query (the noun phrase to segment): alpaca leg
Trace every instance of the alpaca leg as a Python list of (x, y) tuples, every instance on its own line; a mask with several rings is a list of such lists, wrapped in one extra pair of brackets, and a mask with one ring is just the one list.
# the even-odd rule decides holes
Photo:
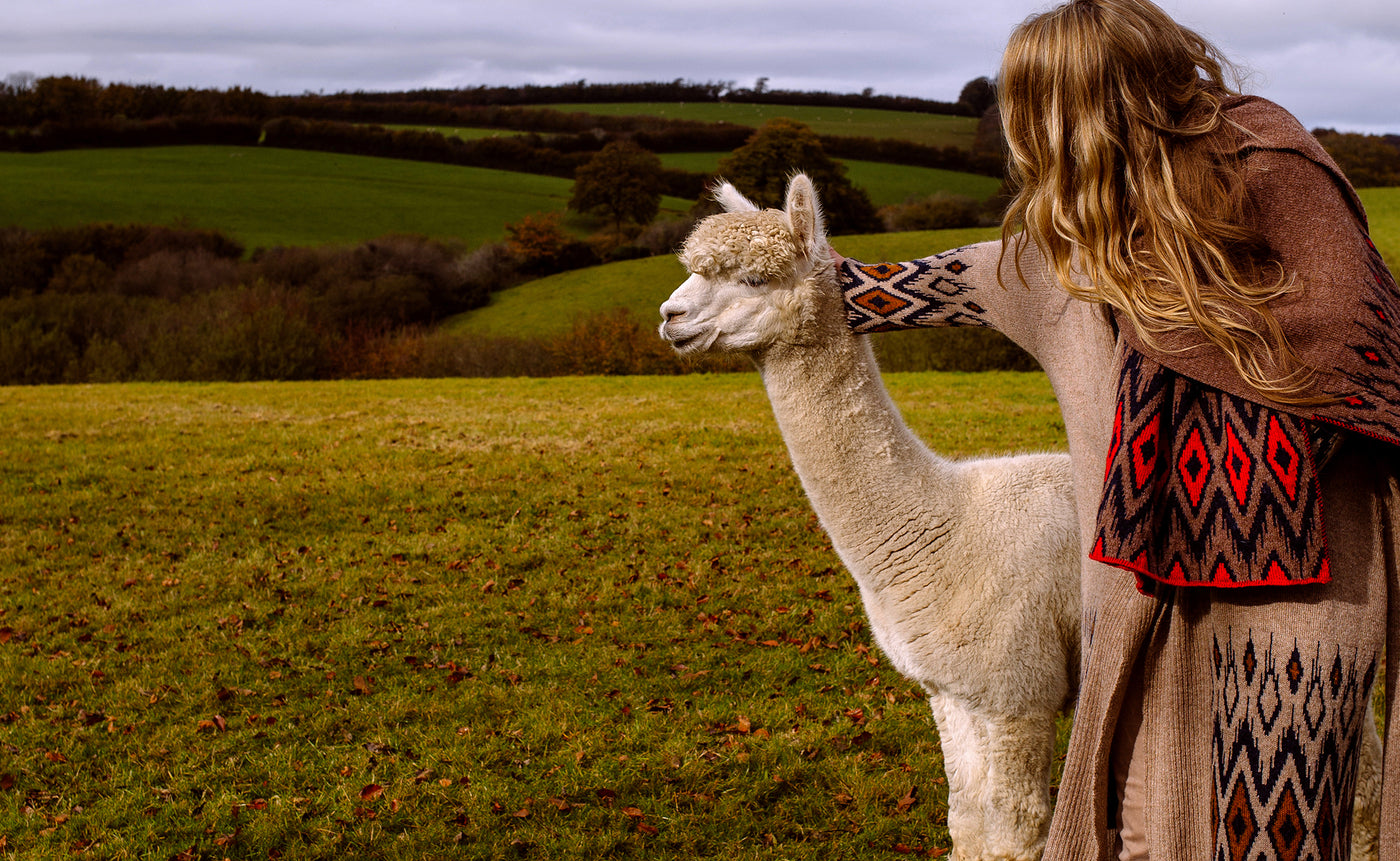
[(1037, 861), (1042, 854), (1050, 820), (1049, 769), (1054, 743), (1054, 715), (1008, 718), (982, 716), (949, 697), (933, 694), (930, 703), (940, 735), (949, 789), (948, 827), (953, 844), (953, 861)]
[(1357, 770), (1355, 798), (1352, 817), (1351, 861), (1375, 861), (1379, 856), (1379, 823), (1382, 781), (1382, 744), (1376, 725), (1374, 708), (1366, 708), (1365, 727), (1361, 730), (1361, 748)]

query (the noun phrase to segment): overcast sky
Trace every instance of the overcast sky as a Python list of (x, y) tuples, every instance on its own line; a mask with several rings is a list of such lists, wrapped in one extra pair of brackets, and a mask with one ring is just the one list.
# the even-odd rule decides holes
[[(1021, 0), (886, 0), (869, 3), (822, 0), (416, 0), (222, 0), (18, 0), (8, 3), (0, 33), (0, 76), (22, 72), (91, 76), (102, 81), (224, 88), (239, 85), (270, 93), (370, 91), (573, 82), (732, 81), (745, 87), (766, 76), (770, 88), (903, 95), (952, 101), (971, 78), (994, 75), (1006, 37), (1014, 24), (1051, 4)], [(1220, 45), (1230, 57), (1254, 72), (1249, 90), (1284, 104), (1310, 128), (1400, 133), (1400, 4), (1392, 0), (1162, 0), (1166, 10)]]

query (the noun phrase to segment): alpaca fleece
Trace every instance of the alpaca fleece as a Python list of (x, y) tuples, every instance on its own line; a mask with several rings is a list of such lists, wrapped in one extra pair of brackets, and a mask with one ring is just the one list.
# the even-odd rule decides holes
[(1079, 533), (1070, 458), (1058, 453), (949, 462), (931, 451), (907, 428), (884, 387), (868, 340), (846, 328), (839, 287), (810, 180), (799, 174), (790, 184), (786, 211), (759, 211), (727, 186), (715, 195), (732, 212), (702, 221), (680, 256), (693, 273), (662, 306), (661, 334), (682, 352), (743, 351), (756, 362), (801, 485), (843, 562), (855, 578), (875, 641), (896, 670), (922, 684), (939, 731), (948, 781), (948, 827), (956, 861), (1036, 861), (1041, 855), (1050, 819), (1049, 778), (1057, 715), (1072, 692), (1078, 659)]

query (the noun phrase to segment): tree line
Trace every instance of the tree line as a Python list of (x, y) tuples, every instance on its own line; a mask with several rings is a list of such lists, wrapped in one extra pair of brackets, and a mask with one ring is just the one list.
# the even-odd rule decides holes
[[(264, 139), (267, 123), (278, 119), (277, 145), (332, 149), (341, 152), (438, 161), (564, 176), (608, 143), (624, 137), (653, 152), (729, 151), (742, 144), (755, 129), (743, 125), (641, 116), (609, 116), (538, 107), (596, 102), (735, 102), (875, 108), (955, 114), (987, 118), (995, 100), (994, 84), (984, 77), (969, 81), (955, 103), (873, 94), (841, 94), (767, 89), (762, 79), (750, 88), (735, 87), (733, 82), (592, 84), (582, 81), (562, 85), (416, 90), (392, 93), (351, 92), (331, 94), (269, 95), (241, 87), (218, 90), (102, 82), (84, 77), (11, 74), (0, 85), (0, 150), (27, 151), (106, 146), (143, 146), (210, 143), (244, 145)], [(949, 169), (1001, 177), (1004, 160), (994, 123), (971, 151), (888, 140), (823, 135), (823, 146), (835, 157)], [(1400, 185), (1400, 134), (1368, 135), (1317, 128), (1314, 133), (1358, 187)], [(515, 143), (496, 142), (467, 146), (429, 139), (435, 132), (396, 134), (361, 130), (364, 125), (413, 125), (502, 129), (536, 135)], [(673, 176), (677, 195), (704, 179)]]
[(622, 252), (571, 237), (548, 215), (507, 226), (508, 239), (471, 249), (418, 236), (387, 236), (354, 245), (258, 249), (249, 254), (241, 244), (218, 231), (166, 226), (97, 224), (40, 230), (0, 227), (0, 385), (149, 380), (315, 379), (423, 375), (544, 375), (568, 373), (675, 373), (685, 371), (648, 327), (610, 311), (554, 339), (457, 337), (438, 333), (435, 325), (449, 316), (484, 304), (492, 291), (556, 272), (604, 262), (612, 255), (642, 256), (671, 250), (685, 225), (665, 225), (638, 236)]

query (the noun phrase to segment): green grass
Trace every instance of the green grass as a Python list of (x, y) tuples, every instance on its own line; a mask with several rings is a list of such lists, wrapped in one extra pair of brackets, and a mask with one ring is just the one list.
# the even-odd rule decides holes
[(818, 134), (905, 140), (932, 146), (954, 146), (970, 150), (978, 122), (977, 118), (887, 110), (729, 103), (595, 103), (571, 105), (567, 104), (545, 106), (556, 110), (618, 116), (644, 115), (711, 122), (722, 121), (757, 127), (774, 118), (787, 117), (806, 124)]
[[(226, 231), (249, 247), (359, 242), (389, 233), (411, 233), (462, 241), (471, 246), (505, 237), (504, 226), (532, 213), (564, 211), (573, 186), (570, 180), (526, 174), (408, 161), (268, 148), (210, 147), (78, 150), (33, 154), (0, 153), (0, 224), (39, 228), (97, 222), (183, 223)], [(685, 210), (687, 202), (667, 197), (662, 205), (670, 210)]]
[[(628, 308), (642, 321), (659, 320), (657, 308), (686, 277), (685, 271), (673, 256), (665, 256), (629, 261), (558, 274), (494, 293), (488, 306), (453, 317), (442, 325), (449, 331), (475, 334), (531, 336), (555, 334), (569, 329), (577, 319), (597, 311), (619, 306)], [(930, 231), (833, 238), (833, 243), (844, 255), (867, 261), (907, 260), (978, 241), (995, 238), (1000, 234), (997, 228), (974, 228), (962, 230)]]
[[(880, 658), (865, 629), (858, 595), (802, 497), (755, 374), (716, 376), (217, 385), (139, 385), (0, 389), (0, 675), (0, 858), (45, 861), (72, 857), (253, 859), (644, 858), (883, 858), (911, 848), (947, 848), (946, 793), (936, 737), (923, 695)], [(1040, 374), (894, 375), (889, 384), (912, 426), (950, 456), (1064, 446), (1057, 406)], [(912, 786), (917, 803), (903, 811), (898, 802)]]
[(1400, 276), (1400, 188), (1371, 188), (1359, 190), (1359, 194), (1367, 210), (1371, 236), (1392, 272)]
[[(553, 276), (495, 293), (489, 305), (453, 318), (443, 325), (451, 331), (485, 334), (547, 335), (566, 330), (582, 315), (616, 306), (628, 307), (643, 322), (657, 319), (656, 309), (685, 277), (684, 269), (670, 256), (607, 265)], [(962, 230), (910, 232), (833, 238), (833, 245), (844, 255), (869, 262), (912, 259), (970, 243), (998, 238), (1000, 228), (973, 228)], [(1362, 189), (1361, 194), (1370, 218), (1372, 236), (1392, 270), (1400, 273), (1400, 188)]]
[[(941, 191), (982, 200), (996, 194), (1001, 184), (999, 179), (968, 173), (932, 168), (905, 166), (858, 160), (841, 160), (848, 170), (847, 177), (856, 185), (866, 190), (876, 206), (902, 203), (911, 197), (924, 197)], [(720, 161), (728, 153), (678, 153), (659, 156), (665, 166), (703, 173), (715, 173)]]
[(527, 132), (493, 128), (477, 128), (417, 125), (388, 124), (383, 127), (393, 130), (406, 130), (423, 131), (437, 133), (450, 137), (455, 137), (470, 141), (498, 137), (507, 137), (527, 134)]

